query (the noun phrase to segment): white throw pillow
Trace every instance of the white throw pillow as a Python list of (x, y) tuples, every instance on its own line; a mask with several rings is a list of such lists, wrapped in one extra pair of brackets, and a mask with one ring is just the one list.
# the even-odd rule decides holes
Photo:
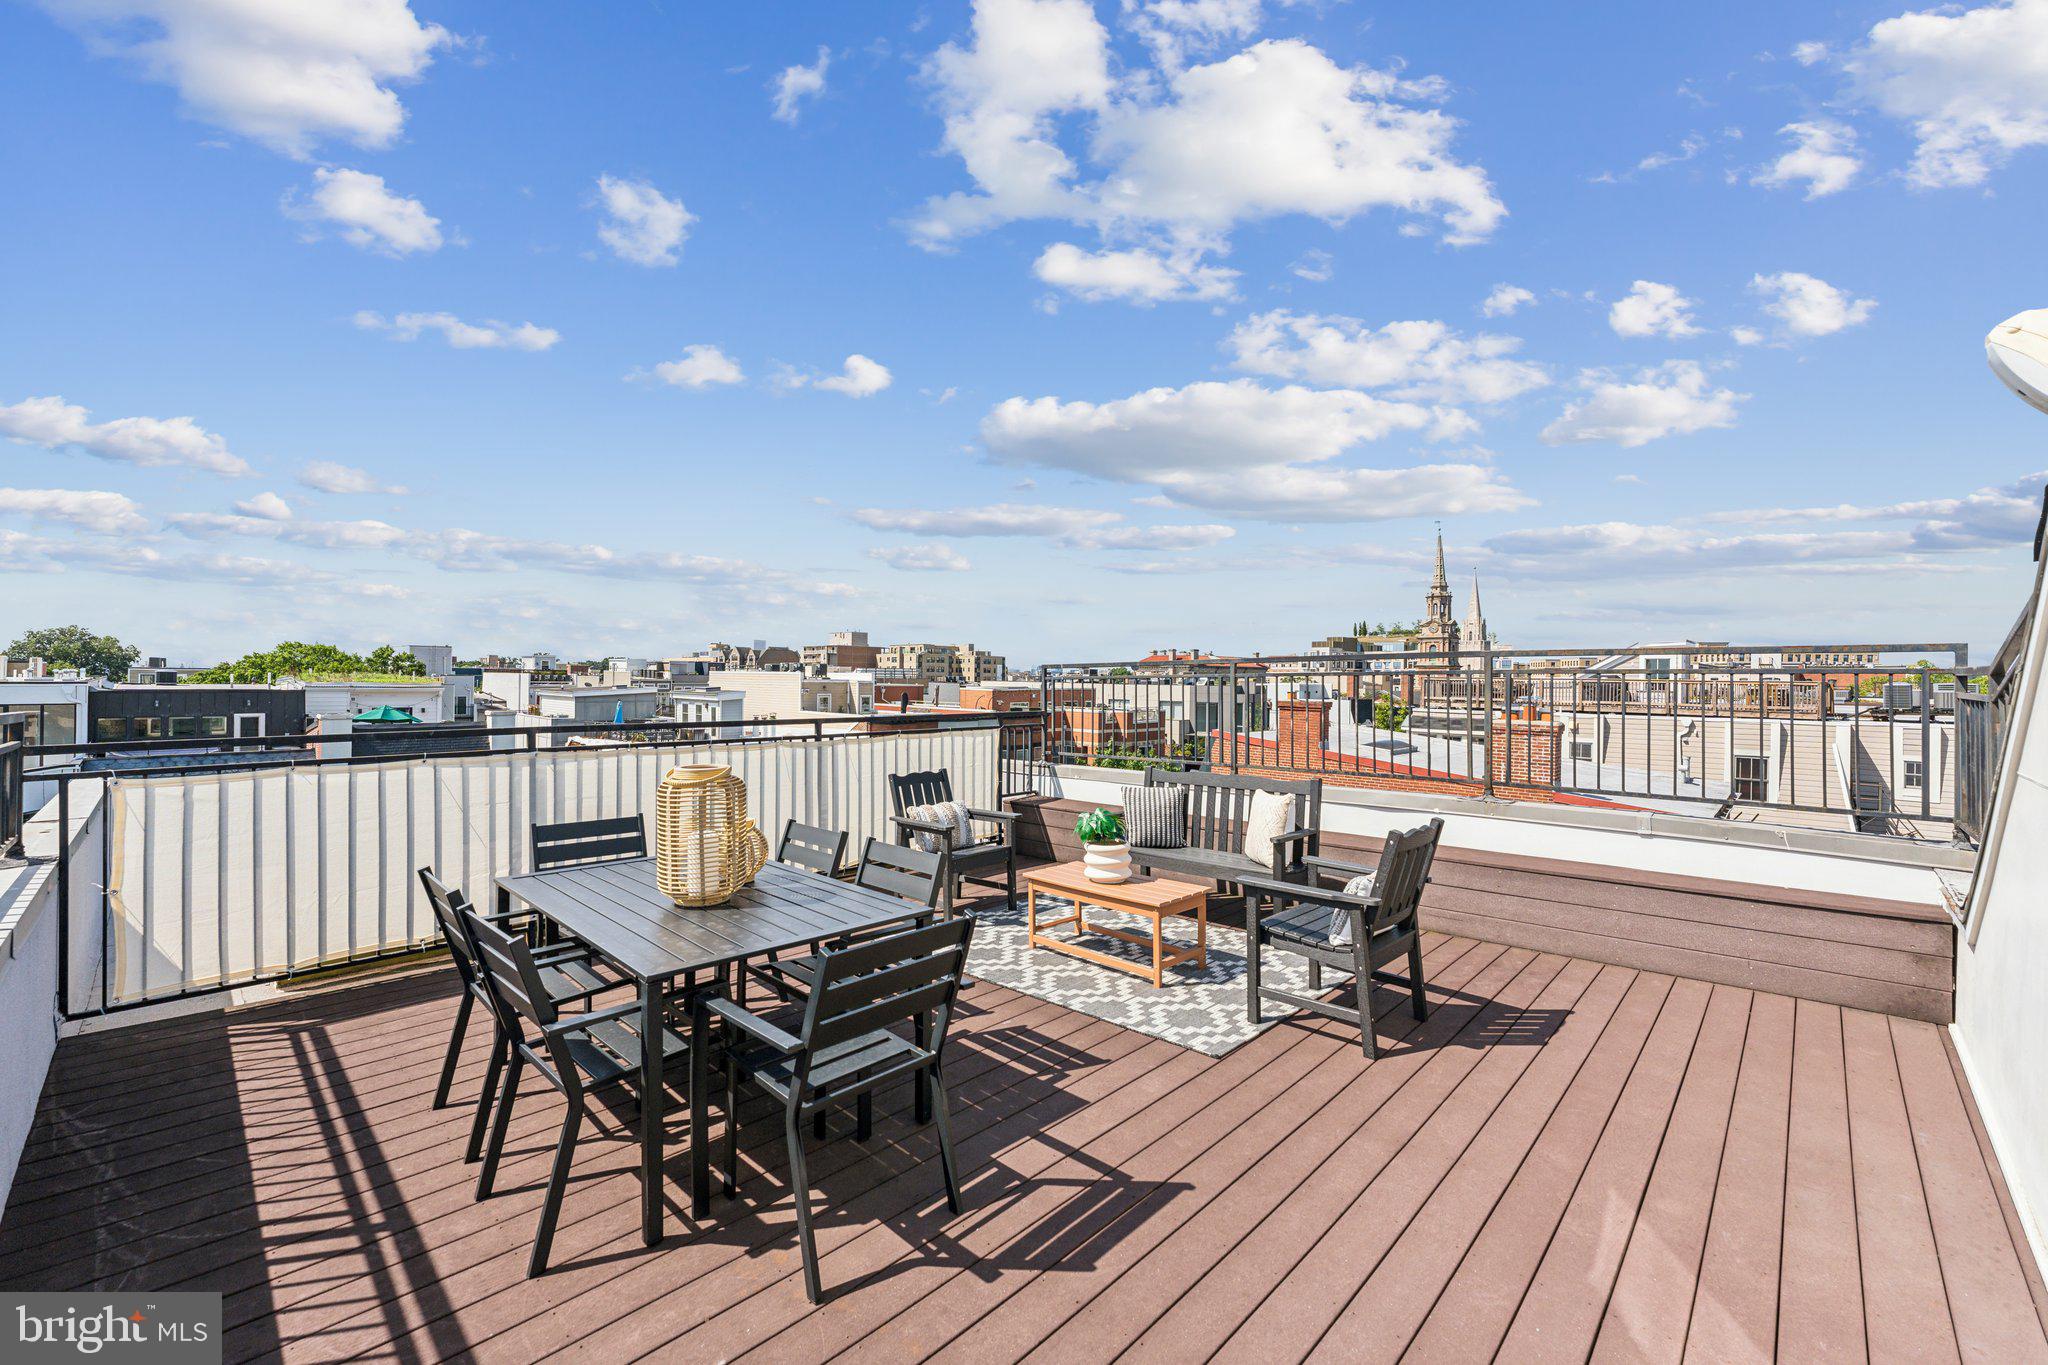
[[(1334, 947), (1349, 947), (1353, 943), (1351, 912), (1348, 907), (1336, 907), (1332, 909), (1327, 941)], [(1350, 878), (1342, 889), (1345, 894), (1363, 897), (1372, 896), (1377, 872), (1367, 872)]]
[(971, 842), (971, 824), (965, 803), (953, 801), (911, 807), (905, 813), (907, 819), (950, 826), (953, 832), (950, 840), (943, 834), (913, 831), (914, 847), (928, 853), (947, 851), (965, 846)]
[(1272, 856), (1272, 841), (1294, 829), (1294, 798), (1287, 794), (1261, 790), (1254, 793), (1249, 805), (1244, 836), (1244, 853), (1261, 865), (1267, 865)]

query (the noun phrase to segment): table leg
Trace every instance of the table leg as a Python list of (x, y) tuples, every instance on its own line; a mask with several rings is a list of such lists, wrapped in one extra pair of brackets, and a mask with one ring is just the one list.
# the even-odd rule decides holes
[(1151, 983), (1156, 988), (1163, 986), (1163, 924), (1165, 915), (1156, 913), (1152, 918), (1152, 966)]
[[(920, 1067), (913, 1080), (915, 1120), (918, 1125), (929, 1124), (933, 1116), (930, 1070)], [(921, 1049), (930, 1047), (931, 1020), (929, 1012), (921, 1012), (914, 1019), (914, 1043)], [(930, 916), (919, 916), (918, 921), (920, 927), (933, 923)]]
[(1198, 934), (1198, 963), (1201, 968), (1207, 969), (1207, 929), (1206, 898), (1197, 907)]
[[(709, 1065), (710, 1037), (708, 1012), (693, 1006), (690, 1042), (690, 1084), (689, 1089), (692, 1207), (693, 1216), (702, 1219), (710, 1214), (710, 1170), (706, 1106), (709, 1088)], [(732, 1116), (727, 1114), (727, 1124), (734, 1122)]]
[(641, 1158), (643, 1190), (643, 1242), (650, 1247), (658, 1244), (662, 1238), (661, 1169), (661, 1121), (664, 1104), (662, 1027), (659, 984), (650, 978), (641, 982), (640, 1027), (642, 1057), (641, 1074)]

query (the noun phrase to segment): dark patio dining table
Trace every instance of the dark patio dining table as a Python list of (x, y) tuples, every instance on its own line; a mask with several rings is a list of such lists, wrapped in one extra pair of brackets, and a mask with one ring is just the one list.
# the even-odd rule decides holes
[[(595, 949), (630, 977), (638, 992), (640, 1038), (659, 1039), (664, 1004), (680, 979), (687, 985), (698, 973), (709, 973), (713, 984), (745, 959), (798, 948), (850, 932), (929, 920), (930, 909), (877, 891), (770, 862), (753, 883), (724, 904), (703, 908), (680, 908), (657, 888), (653, 858), (637, 858), (578, 865), (496, 879), (498, 909), (512, 910), (515, 899)], [(662, 1144), (663, 1047), (642, 1045), (640, 1058), (643, 1239), (651, 1247), (662, 1238), (661, 1164)], [(703, 1058), (691, 1058), (692, 1209), (700, 1215), (709, 1204), (709, 1164), (704, 1137)]]

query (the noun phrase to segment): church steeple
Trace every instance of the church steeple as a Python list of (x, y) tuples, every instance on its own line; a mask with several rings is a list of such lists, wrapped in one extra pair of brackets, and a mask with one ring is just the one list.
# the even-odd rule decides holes
[(1436, 536), (1435, 566), (1431, 585), (1425, 599), (1426, 607), (1426, 621), (1430, 624), (1448, 624), (1452, 622), (1452, 595), (1448, 586), (1442, 538), (1440, 528)]
[(1482, 646), (1487, 637), (1486, 627), (1481, 602), (1478, 574), (1474, 571), (1469, 606), (1461, 633), (1465, 647), (1476, 649)]
[[(1430, 587), (1425, 598), (1426, 616), (1415, 636), (1415, 649), (1425, 654), (1449, 655), (1459, 649), (1460, 631), (1453, 615), (1452, 595), (1448, 583), (1440, 526), (1436, 536), (1435, 565)], [(1450, 663), (1447, 659), (1424, 666), (1447, 667)]]

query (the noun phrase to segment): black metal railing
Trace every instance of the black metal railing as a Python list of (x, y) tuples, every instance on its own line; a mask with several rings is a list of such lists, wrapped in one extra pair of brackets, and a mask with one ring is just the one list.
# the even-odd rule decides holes
[(0, 859), (12, 856), (20, 851), (26, 812), (25, 780), (27, 712), (0, 712)]
[(1825, 814), (1862, 833), (1948, 838), (1959, 800), (1959, 698), (1977, 696), (1984, 683), (1962, 644), (1897, 645), (1735, 646), (1312, 655), (1053, 665), (1043, 674), (1040, 701), (1052, 761), (1107, 767), (1174, 767), (1323, 778), (1332, 785), (1570, 801), (1742, 819), (1774, 811)]

